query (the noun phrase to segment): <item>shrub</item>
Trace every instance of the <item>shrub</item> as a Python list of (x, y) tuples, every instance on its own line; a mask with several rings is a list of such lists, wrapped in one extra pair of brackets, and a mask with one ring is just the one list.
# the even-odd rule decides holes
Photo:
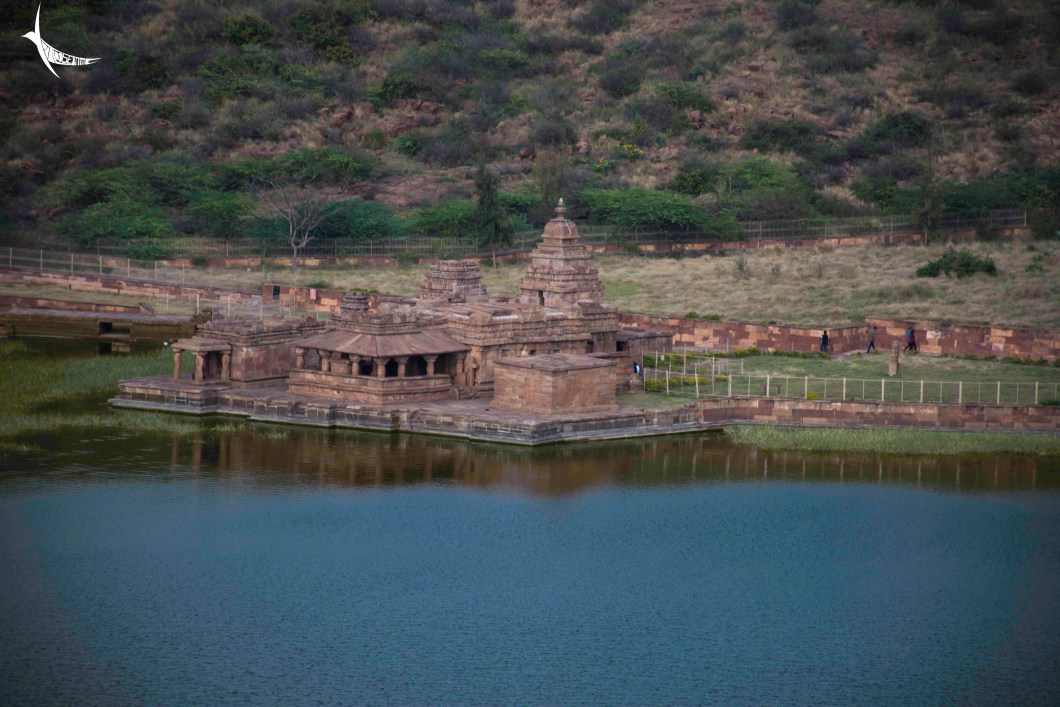
[(736, 239), (743, 233), (734, 219), (722, 216), (712, 216), (685, 196), (637, 188), (624, 189), (593, 189), (581, 191), (578, 202), (591, 216), (601, 222), (632, 230), (692, 231), (710, 237), (725, 239)]
[(123, 80), (121, 88), (122, 92), (137, 92), (151, 88), (161, 88), (166, 86), (172, 81), (172, 76), (165, 62), (160, 55), (142, 54), (131, 49), (119, 48), (114, 53), (113, 63)]
[(776, 10), (776, 25), (778, 29), (785, 31), (792, 30), (812, 25), (817, 21), (816, 0), (781, 0)]
[(554, 146), (566, 146), (576, 143), (577, 135), (574, 128), (568, 121), (560, 119), (537, 119), (531, 127), (529, 138), (531, 143), (537, 146), (547, 147)]
[(676, 109), (689, 109), (698, 110), (705, 113), (713, 111), (715, 107), (710, 99), (703, 91), (699, 84), (692, 82), (669, 82), (656, 85), (656, 90), (660, 96), (664, 98), (669, 105)]
[(717, 185), (723, 173), (722, 168), (717, 164), (695, 163), (684, 164), (667, 187), (669, 190), (690, 196), (697, 196), (715, 191)]
[(269, 22), (258, 15), (247, 13), (240, 16), (227, 19), (224, 24), (223, 34), (227, 40), (241, 46), (251, 44), (267, 45), (271, 43), (275, 37), (276, 33), (275, 27)]
[(631, 0), (594, 0), (587, 10), (573, 21), (573, 25), (581, 33), (591, 35), (609, 34), (625, 25), (628, 13), (632, 10), (636, 3)]
[(1050, 78), (1046, 70), (1039, 68), (1025, 70), (1015, 75), (1012, 81), (1012, 86), (1013, 90), (1025, 96), (1035, 96), (1043, 94), (1049, 89), (1050, 83)]
[(335, 215), (320, 225), (317, 235), (323, 239), (334, 239), (343, 238), (360, 240), (383, 239), (393, 238), (403, 235), (405, 229), (403, 224), (381, 203), (373, 201), (364, 201), (360, 199), (350, 199), (338, 203)]
[(885, 154), (898, 150), (923, 146), (930, 139), (932, 130), (931, 120), (919, 113), (907, 111), (899, 113), (885, 115), (867, 128), (857, 140), (864, 155)]
[(930, 261), (917, 269), (915, 273), (917, 277), (937, 277), (942, 274), (949, 276), (954, 275), (959, 279), (979, 273), (983, 273), (993, 276), (997, 275), (996, 265), (991, 258), (977, 256), (969, 251), (963, 250), (958, 251), (951, 247), (944, 252), (940, 257)]
[(401, 153), (410, 157), (414, 157), (420, 152), (421, 148), (420, 142), (412, 136), (402, 136), (395, 139), (393, 142), (394, 147)]
[(986, 242), (995, 242), (1000, 240), (1003, 235), (1003, 230), (999, 224), (986, 220), (980, 220), (976, 226), (976, 236), (978, 240)]
[(403, 219), (408, 232), (452, 238), (466, 238), (471, 231), (475, 208), (475, 201), (470, 199), (440, 201), (434, 205), (410, 213)]
[(622, 98), (636, 93), (639, 89), (645, 75), (644, 65), (631, 57), (609, 57), (603, 64), (600, 80), (601, 87), (613, 98)]
[(843, 34), (839, 31), (813, 26), (793, 31), (790, 36), (791, 45), (801, 54), (806, 56), (804, 63), (807, 69), (812, 72), (829, 73), (844, 71), (849, 72), (860, 72), (876, 64), (879, 56), (873, 51), (862, 48), (860, 39), (856, 35)]
[(817, 131), (815, 126), (806, 120), (796, 119), (785, 121), (765, 118), (756, 120), (751, 124), (741, 138), (740, 145), (743, 149), (779, 152), (791, 151), (796, 152), (803, 152), (814, 141)]

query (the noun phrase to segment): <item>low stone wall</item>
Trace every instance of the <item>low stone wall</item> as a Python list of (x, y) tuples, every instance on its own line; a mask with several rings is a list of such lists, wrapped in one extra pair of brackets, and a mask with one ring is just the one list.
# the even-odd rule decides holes
[[(821, 336), (825, 328), (797, 327), (782, 325), (763, 325), (741, 322), (662, 317), (630, 313), (621, 313), (619, 322), (622, 329), (652, 329), (673, 332), (673, 345), (704, 347), (720, 351), (753, 348), (810, 352), (819, 350)], [(867, 326), (828, 328), (831, 352), (839, 352), (862, 349), (866, 346)]]
[(1060, 357), (1060, 330), (1056, 330), (956, 324), (922, 321), (908, 321), (872, 318), (867, 318), (867, 326), (878, 325), (877, 344), (881, 349), (897, 339), (904, 347), (906, 327), (912, 326), (916, 329), (919, 350), (926, 353), (939, 354), (986, 356), (1055, 360)]
[[(916, 329), (919, 350), (926, 353), (976, 356), (1013, 357), (1054, 361), (1060, 358), (1060, 330), (968, 325), (920, 321), (867, 318), (864, 325), (828, 329), (830, 340), (830, 352), (839, 353), (865, 350), (870, 326), (877, 325), (876, 347), (887, 351), (896, 340), (904, 347), (906, 330), (910, 325)], [(656, 329), (672, 332), (675, 345), (703, 347), (721, 351), (756, 347), (765, 350), (818, 351), (823, 327), (816, 328), (663, 317), (623, 312), (618, 322), (623, 329)]]
[(1027, 405), (946, 405), (922, 403), (882, 403), (763, 398), (711, 398), (698, 401), (699, 419), (704, 423), (751, 422), (761, 424), (780, 424), (815, 427), (898, 427), (955, 430), (1041, 431), (1060, 432), (1060, 407)]
[(197, 295), (206, 299), (215, 300), (231, 298), (232, 303), (257, 303), (261, 295), (255, 292), (245, 292), (220, 288), (173, 284), (117, 277), (55, 272), (45, 272), (5, 268), (0, 268), (0, 281), (42, 285), (83, 292), (101, 292), (120, 295), (194, 300)]
[(0, 327), (7, 336), (79, 339), (106, 341), (153, 342), (169, 341), (194, 335), (196, 324), (190, 317), (148, 315), (142, 314), (36, 309), (14, 309), (0, 312)]
[(111, 313), (152, 313), (148, 308), (142, 305), (135, 306), (116, 304), (106, 304), (15, 295), (0, 295), (0, 307), (8, 306), (24, 308)]

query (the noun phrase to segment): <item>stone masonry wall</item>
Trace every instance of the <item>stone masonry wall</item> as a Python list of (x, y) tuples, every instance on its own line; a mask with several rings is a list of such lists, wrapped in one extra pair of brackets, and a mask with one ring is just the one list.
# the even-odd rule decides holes
[(760, 423), (829, 427), (906, 427), (932, 429), (980, 430), (1060, 431), (1060, 407), (1025, 405), (949, 405), (910, 403), (878, 403), (843, 401), (819, 401), (794, 399), (745, 398), (700, 399), (698, 405), (701, 422), (712, 423), (746, 421)]
[[(1054, 361), (1060, 358), (1060, 330), (1018, 328), (867, 318), (864, 326), (829, 328), (830, 350), (835, 353), (864, 350), (867, 345), (869, 327), (877, 325), (876, 347), (883, 351), (889, 350), (893, 341), (899, 341), (904, 347), (906, 327), (916, 328), (919, 350), (926, 353), (939, 354), (1029, 358)], [(818, 351), (822, 328), (814, 328), (661, 317), (629, 313), (621, 313), (620, 327), (664, 330), (674, 333), (674, 345), (697, 346), (720, 350), (751, 348), (809, 351)]]
[(97, 292), (158, 298), (193, 299), (198, 295), (205, 298), (214, 300), (230, 297), (233, 304), (240, 302), (248, 303), (252, 301), (256, 304), (261, 294), (217, 288), (162, 283), (126, 278), (53, 272), (45, 272), (0, 268), (0, 281), (15, 282), (44, 285), (83, 292)]

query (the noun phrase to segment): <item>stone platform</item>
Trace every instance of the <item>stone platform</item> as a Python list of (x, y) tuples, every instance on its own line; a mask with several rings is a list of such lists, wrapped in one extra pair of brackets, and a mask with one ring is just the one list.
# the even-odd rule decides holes
[(293, 395), (284, 386), (249, 388), (234, 388), (220, 384), (204, 385), (164, 376), (156, 376), (120, 382), (120, 394), (108, 402), (116, 407), (199, 415), (223, 414), (240, 416), (263, 422), (384, 431), (403, 431), (523, 445), (538, 445), (564, 441), (609, 439), (699, 431), (716, 425), (703, 426), (694, 406), (664, 410), (642, 410), (626, 407), (606, 411), (548, 416), (496, 409), (491, 398), (379, 406)]

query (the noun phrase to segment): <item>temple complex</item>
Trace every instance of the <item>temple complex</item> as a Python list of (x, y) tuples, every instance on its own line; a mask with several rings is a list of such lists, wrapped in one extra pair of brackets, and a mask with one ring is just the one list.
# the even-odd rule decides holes
[[(123, 381), (116, 405), (204, 412), (293, 411), (317, 421), (343, 416), (372, 426), (398, 405), (438, 413), (466, 401), (483, 401), (472, 408), (484, 414), (528, 415), (535, 419), (604, 415), (610, 425), (626, 425), (640, 413), (618, 408), (615, 391), (639, 385), (633, 366), (647, 350), (669, 351), (672, 336), (662, 332), (619, 330), (617, 310), (603, 302), (603, 285), (561, 199), (519, 283), (519, 294), (513, 297), (490, 297), (485, 288), (477, 262), (441, 261), (431, 265), (415, 298), (346, 292), (330, 321), (311, 318), (250, 321), (218, 319), (201, 325), (194, 336), (174, 342), (174, 376)], [(191, 374), (185, 370), (185, 356), (194, 356)]]

